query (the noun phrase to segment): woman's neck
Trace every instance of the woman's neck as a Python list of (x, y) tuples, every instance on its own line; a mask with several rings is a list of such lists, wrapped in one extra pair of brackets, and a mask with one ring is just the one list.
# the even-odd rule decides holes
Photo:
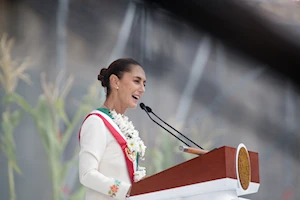
[(126, 110), (126, 108), (121, 106), (121, 105), (119, 101), (115, 101), (112, 99), (111, 99), (108, 97), (104, 103), (102, 107), (106, 108), (110, 110), (115, 110), (117, 113), (124, 114)]

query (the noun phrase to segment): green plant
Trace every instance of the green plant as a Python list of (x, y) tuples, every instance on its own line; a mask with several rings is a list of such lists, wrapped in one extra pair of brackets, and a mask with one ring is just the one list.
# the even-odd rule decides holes
[(4, 34), (0, 41), (0, 82), (4, 91), (4, 96), (1, 102), (4, 109), (2, 113), (1, 131), (2, 131), (0, 139), (0, 147), (6, 157), (8, 161), (7, 168), (8, 166), (8, 177), (10, 192), (10, 199), (12, 200), (16, 199), (14, 177), (14, 171), (20, 174), (21, 172), (17, 164), (16, 159), (16, 148), (13, 135), (15, 129), (19, 123), (21, 116), (20, 110), (12, 110), (12, 102), (4, 101), (8, 96), (17, 94), (15, 91), (18, 84), (19, 80), (23, 80), (25, 82), (29, 84), (30, 80), (29, 76), (24, 72), (28, 69), (29, 63), (28, 59), (26, 59), (20, 63), (13, 59), (11, 55), (11, 51), (14, 43), (14, 39), (8, 39), (8, 35)]
[[(77, 126), (83, 119), (84, 115), (96, 107), (96, 101), (100, 99), (99, 93), (95, 84), (92, 84), (86, 96), (85, 95), (79, 105), (73, 105), (77, 108), (75, 114), (70, 120), (65, 111), (66, 96), (71, 88), (73, 81), (72, 75), (69, 77), (61, 88), (59, 86), (62, 79), (61, 73), (57, 78), (55, 84), (46, 81), (46, 76), (43, 72), (41, 76), (41, 81), (43, 92), (39, 97), (36, 107), (31, 107), (26, 100), (16, 93), (9, 96), (9, 101), (16, 102), (33, 117), (35, 123), (43, 145), (44, 147), (49, 166), (49, 176), (51, 180), (53, 193), (53, 200), (61, 200), (65, 196), (64, 179), (69, 169), (76, 161), (78, 149), (74, 149), (74, 154), (72, 158), (65, 161), (63, 157), (64, 152), (72, 134), (73, 133), (78, 131)], [(78, 190), (71, 193), (68, 188), (68, 199), (83, 199), (84, 192), (82, 186)]]

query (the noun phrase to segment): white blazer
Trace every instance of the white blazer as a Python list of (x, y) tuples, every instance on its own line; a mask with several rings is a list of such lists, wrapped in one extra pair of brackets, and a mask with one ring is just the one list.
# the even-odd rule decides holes
[[(107, 128), (101, 118), (95, 115), (91, 115), (86, 119), (82, 125), (80, 133), (79, 171), (79, 178), (81, 183), (87, 188), (86, 193), (85, 200), (108, 200), (115, 199), (124, 200), (126, 199), (126, 195), (131, 185), (130, 177), (129, 176), (126, 163), (123, 152), (119, 144)], [(98, 113), (105, 117), (114, 127), (119, 133), (121, 133), (118, 127), (109, 116), (97, 110), (96, 110), (91, 113)]]

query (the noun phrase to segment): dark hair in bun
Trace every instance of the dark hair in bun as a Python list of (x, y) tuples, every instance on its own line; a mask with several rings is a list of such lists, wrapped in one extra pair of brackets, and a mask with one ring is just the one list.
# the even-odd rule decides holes
[(133, 65), (137, 65), (141, 66), (138, 62), (130, 58), (120, 58), (111, 63), (108, 68), (102, 68), (98, 76), (98, 80), (101, 81), (102, 86), (106, 88), (106, 95), (109, 96), (111, 90), (109, 77), (113, 74), (117, 76), (120, 80), (122, 77), (124, 72), (130, 72)]
[(100, 74), (98, 76), (98, 80), (102, 82), (101, 83), (103, 87), (107, 87), (107, 83), (106, 85), (107, 81), (105, 81), (105, 78), (107, 73), (107, 69), (106, 68), (102, 68), (104, 69), (101, 69)]

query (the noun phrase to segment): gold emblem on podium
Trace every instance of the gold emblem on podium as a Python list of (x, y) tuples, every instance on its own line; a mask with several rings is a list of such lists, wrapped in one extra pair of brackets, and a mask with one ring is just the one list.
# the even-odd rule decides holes
[(237, 164), (236, 162), (238, 180), (241, 186), (244, 190), (247, 190), (250, 184), (251, 180), (251, 171), (250, 158), (246, 147), (242, 144), (241, 143), (237, 149), (237, 160), (236, 158)]

